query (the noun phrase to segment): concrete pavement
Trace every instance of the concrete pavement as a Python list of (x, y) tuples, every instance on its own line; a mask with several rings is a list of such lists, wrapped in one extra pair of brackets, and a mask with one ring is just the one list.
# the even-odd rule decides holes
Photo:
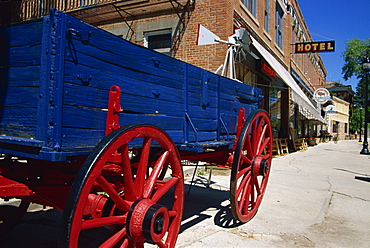
[[(218, 218), (224, 214), (224, 223), (226, 223), (228, 208), (222, 208), (230, 203), (219, 191), (219, 199), (226, 199), (220, 205), (199, 214), (212, 216), (197, 224), (192, 226), (179, 235), (178, 247), (347, 247), (370, 247), (370, 156), (359, 154), (362, 145), (355, 141), (339, 141), (337, 145), (332, 142), (320, 144), (303, 152), (298, 152), (273, 159), (273, 165), (266, 193), (257, 215), (248, 223), (232, 228), (225, 228), (217, 224)], [(224, 176), (216, 176), (212, 178), (215, 183), (211, 188), (224, 190), (228, 190), (228, 178)], [(186, 201), (191, 205), (188, 201), (197, 196), (190, 195)], [(201, 197), (205, 201), (208, 197), (208, 193)]]
[[(229, 202), (229, 171), (214, 170), (209, 188), (204, 187), (209, 175), (197, 176), (195, 183), (190, 192), (185, 198), (184, 216), (176, 247), (318, 247), (370, 247), (370, 155), (359, 155), (362, 145), (355, 141), (339, 141), (320, 144), (305, 151), (274, 158), (267, 190), (258, 213), (250, 222), (240, 225), (232, 220)], [(0, 247), (55, 247), (59, 222), (61, 213), (55, 210), (28, 213), (22, 221), (7, 238), (0, 241)], [(191, 178), (191, 170), (186, 170), (186, 180), (189, 185)], [(188, 185), (185, 188), (187, 194)]]

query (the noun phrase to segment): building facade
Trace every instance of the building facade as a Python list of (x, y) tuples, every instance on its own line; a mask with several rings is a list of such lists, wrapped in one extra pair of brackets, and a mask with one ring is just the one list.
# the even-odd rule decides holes
[(348, 139), (350, 135), (349, 130), (349, 117), (350, 103), (341, 99), (337, 97), (333, 96), (332, 103), (326, 107), (326, 111), (328, 123), (328, 130), (327, 130), (331, 135), (335, 137), (337, 136), (339, 140), (341, 140)]
[(215, 72), (223, 65), (228, 47), (225, 43), (218, 43), (200, 46), (196, 45), (199, 23), (223, 40), (227, 40), (238, 28), (245, 27), (249, 32), (251, 39), (250, 51), (237, 56), (235, 66), (237, 79), (244, 83), (261, 88), (264, 94), (263, 106), (269, 113), (272, 120), (275, 137), (289, 137), (289, 128), (297, 129), (301, 136), (316, 135), (319, 127), (326, 128), (327, 121), (322, 116), (321, 106), (311, 99), (316, 88), (326, 88), (326, 71), (323, 63), (318, 53), (309, 53), (295, 54), (293, 44), (313, 41), (299, 6), (298, 0), (163, 0), (129, 0), (121, 1), (99, 0), (69, 0), (57, 1), (23, 0), (21, 1), (6, 1), (1, 4), (7, 4), (11, 10), (1, 14), (0, 24), (5, 25), (11, 22), (30, 19), (47, 14), (47, 9), (53, 7), (69, 13), (82, 20), (106, 30), (129, 41), (134, 42), (197, 66)]

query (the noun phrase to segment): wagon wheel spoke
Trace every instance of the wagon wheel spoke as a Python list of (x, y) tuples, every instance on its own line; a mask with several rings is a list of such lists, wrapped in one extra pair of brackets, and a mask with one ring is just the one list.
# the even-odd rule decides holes
[(251, 179), (251, 173), (247, 173), (249, 174), (245, 174), (245, 175), (243, 174), (244, 177), (240, 183), (240, 187), (237, 189), (236, 194), (238, 196), (239, 196), (241, 192), (245, 189), (247, 183), (248, 185), (249, 183), (249, 182)]
[(256, 190), (257, 196), (261, 195), (261, 188), (259, 183), (256, 177), (254, 180), (254, 186)]
[(249, 136), (249, 134), (247, 134), (243, 151), (248, 151), (247, 156), (250, 162), (248, 163), (251, 164), (251, 159), (252, 161), (253, 157), (254, 152), (253, 154), (252, 142)]
[[(84, 232), (96, 230), (105, 234), (93, 247), (144, 247), (146, 243), (155, 244), (159, 247), (174, 248), (181, 223), (184, 193), (183, 176), (180, 157), (175, 145), (168, 135), (159, 128), (149, 125), (142, 125), (134, 124), (115, 130), (102, 140), (85, 161), (80, 170), (70, 192), (63, 216), (62, 224), (64, 228), (60, 238), (61, 246), (71, 248), (84, 247)], [(166, 182), (162, 179), (167, 167), (171, 168), (171, 174)]]
[(250, 158), (249, 158), (243, 154), (241, 154), (241, 156), (242, 162), (243, 162), (247, 165), (251, 165), (252, 162)]
[(153, 192), (156, 180), (158, 179), (163, 169), (167, 159), (169, 155), (169, 151), (165, 151), (160, 157), (157, 161), (153, 169), (151, 174), (145, 183), (144, 191), (143, 196), (144, 198), (148, 198), (152, 193)]
[[(242, 187), (238, 188), (240, 189), (238, 193), (238, 198), (240, 196), (240, 204), (239, 208), (242, 213), (243, 211), (243, 207), (244, 209), (246, 204), (248, 208), (249, 200), (249, 196), (251, 189), (251, 183), (250, 183), (252, 179), (250, 177), (246, 177), (247, 180), (246, 180), (244, 184), (241, 184)], [(240, 194), (241, 193), (241, 196)]]
[(153, 202), (158, 202), (173, 186), (178, 183), (180, 179), (178, 178), (173, 177), (158, 189), (155, 193), (152, 198)]
[(143, 196), (144, 184), (148, 168), (150, 149), (150, 147), (152, 140), (151, 138), (144, 138), (140, 159), (134, 184), (137, 194), (137, 196), (141, 197)]
[(237, 176), (237, 180), (238, 180), (242, 177), (248, 177), (249, 173), (251, 170), (251, 168), (250, 167), (246, 167), (242, 169), (241, 169), (238, 174)]
[[(100, 247), (113, 247), (120, 242), (122, 243), (121, 247), (127, 247), (128, 243), (128, 239), (126, 235), (126, 229), (122, 229), (116, 233), (111, 237), (106, 240)], [(123, 241), (121, 240), (125, 238), (125, 237), (127, 238), (122, 242)], [(126, 240), (126, 244), (125, 242)]]
[(96, 180), (97, 182), (102, 188), (116, 204), (120, 210), (127, 212), (130, 208), (130, 204), (125, 201), (112, 186), (103, 176), (99, 176)]
[(130, 201), (134, 201), (136, 198), (135, 188), (134, 186), (132, 168), (129, 155), (129, 149), (127, 144), (124, 144), (121, 148), (121, 149), (122, 169), (125, 176), (124, 185), (126, 199)]
[(259, 132), (257, 126), (257, 122), (258, 121), (254, 122), (253, 121), (251, 129), (249, 130), (249, 134), (251, 138), (251, 140), (252, 150), (250, 151), (252, 154), (252, 156), (256, 154), (257, 153), (258, 145), (258, 134)]
[(262, 110), (258, 110), (251, 113), (244, 125), (237, 143), (233, 162), (230, 180), (230, 198), (232, 211), (234, 218), (242, 222), (250, 220), (256, 213), (263, 197), (266, 187), (270, 170), (272, 154), (272, 128), (268, 113)]
[(124, 222), (126, 221), (126, 216), (110, 216), (112, 217), (107, 217), (96, 219), (92, 219), (83, 221), (81, 225), (81, 230), (85, 230), (90, 229), (107, 226), (108, 226), (125, 223)]
[(268, 126), (266, 125), (265, 125), (262, 130), (259, 136), (259, 138), (256, 154), (261, 154), (268, 144), (269, 142), (270, 137), (269, 136), (266, 140), (265, 138), (265, 134)]
[(159, 246), (157, 247), (163, 248), (167, 248), (167, 245), (164, 243), (160, 241), (157, 243), (155, 243)]

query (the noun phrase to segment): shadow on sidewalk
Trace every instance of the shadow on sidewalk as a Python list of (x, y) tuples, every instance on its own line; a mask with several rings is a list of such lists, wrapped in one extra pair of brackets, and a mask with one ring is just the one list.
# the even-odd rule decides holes
[[(212, 180), (210, 183), (211, 188), (206, 186), (207, 179), (198, 176), (194, 184), (191, 188), (190, 194), (187, 194), (189, 189), (189, 185), (185, 183), (185, 196), (183, 218), (182, 224), (180, 228), (180, 233), (193, 226), (205, 220), (212, 219), (214, 224), (223, 228), (232, 228), (244, 224), (234, 220), (230, 207), (229, 196), (229, 190), (224, 190)], [(14, 227), (7, 235), (0, 239), (0, 248), (22, 248), (27, 247), (50, 248), (57, 247), (61, 219), (63, 214), (62, 211), (55, 209), (44, 210), (25, 213), (19, 224)], [(91, 241), (82, 248), (93, 247), (98, 247), (90, 240), (100, 240), (105, 234), (101, 230), (95, 230), (94, 233), (88, 233), (84, 236)], [(0, 206), (1, 209), (6, 206)]]
[[(206, 187), (204, 178), (198, 177), (195, 181), (193, 186), (191, 187), (190, 194), (188, 194), (189, 189), (190, 185), (185, 184), (185, 199), (183, 217), (183, 221), (180, 229), (180, 233), (191, 227), (196, 224), (202, 222), (203, 220), (212, 218), (214, 215), (214, 224), (221, 227), (226, 228), (231, 228), (239, 226), (244, 223), (237, 222), (233, 217), (231, 210), (229, 198), (229, 190), (215, 189), (218, 186), (214, 186), (214, 188)], [(211, 180), (210, 187), (216, 183)], [(203, 185), (198, 187), (197, 184)]]
[(367, 182), (370, 182), (370, 178), (368, 177), (363, 177), (355, 176), (355, 179)]

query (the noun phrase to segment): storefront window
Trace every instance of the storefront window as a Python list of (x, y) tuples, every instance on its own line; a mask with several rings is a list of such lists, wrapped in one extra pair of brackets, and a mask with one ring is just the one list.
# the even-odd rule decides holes
[(235, 63), (235, 66), (236, 78), (244, 83), (252, 86), (257, 87), (257, 75), (253, 71), (249, 69), (247, 65), (240, 61), (239, 61)]
[(269, 99), (269, 112), (272, 126), (274, 135), (274, 137), (278, 137), (281, 127), (281, 91), (275, 87), (271, 86), (270, 88)]
[(333, 131), (333, 133), (338, 133), (338, 127), (339, 123), (337, 121), (333, 121), (333, 127), (332, 125)]

